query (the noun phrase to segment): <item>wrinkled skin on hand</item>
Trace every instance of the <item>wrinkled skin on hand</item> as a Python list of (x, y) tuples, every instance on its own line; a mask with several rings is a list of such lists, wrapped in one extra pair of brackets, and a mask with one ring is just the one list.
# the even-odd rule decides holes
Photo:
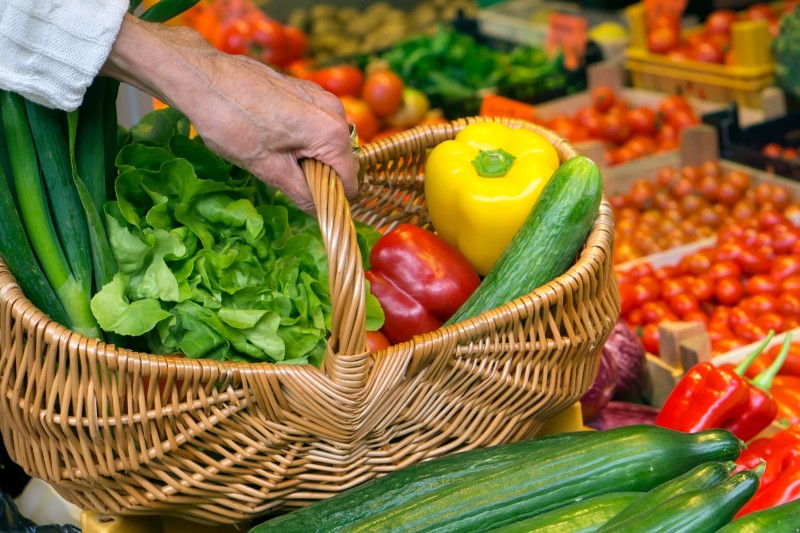
[(298, 161), (304, 158), (317, 159), (331, 166), (341, 178), (346, 195), (351, 198), (357, 193), (357, 164), (352, 155), (348, 126), (342, 105), (337, 97), (311, 82), (288, 77), (250, 58), (225, 54), (208, 45), (193, 29), (147, 23), (127, 14), (102, 73), (133, 85), (182, 111), (190, 120), (207, 145), (218, 154), (282, 191), (306, 211), (314, 212), (311, 194)]

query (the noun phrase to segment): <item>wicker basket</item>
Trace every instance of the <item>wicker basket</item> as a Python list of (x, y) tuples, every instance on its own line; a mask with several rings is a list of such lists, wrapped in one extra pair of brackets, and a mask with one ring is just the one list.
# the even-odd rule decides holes
[[(135, 353), (79, 335), (50, 320), (27, 300), (0, 258), (0, 430), (11, 457), (32, 475), (50, 482), (63, 497), (81, 507), (111, 514), (163, 514), (216, 523), (232, 523), (320, 500), (380, 475), (428, 458), (534, 436), (545, 421), (575, 402), (589, 387), (596, 373), (601, 347), (620, 313), (611, 255), (613, 235), (612, 211), (605, 199), (577, 263), (564, 275), (527, 295), (481, 315), (372, 354), (366, 349), (363, 271), (351, 219), (356, 218), (382, 229), (404, 222), (428, 226), (421, 171), (427, 149), (453, 136), (469, 122), (488, 119), (463, 119), (451, 123), (419, 127), (364, 147), (360, 157), (366, 174), (359, 199), (350, 207), (331, 168), (313, 160), (302, 163), (314, 196), (330, 262), (333, 329), (322, 370), (308, 365), (243, 364)], [(515, 127), (525, 127), (546, 135), (564, 160), (576, 155), (573, 147), (550, 131), (526, 122), (500, 119)]]

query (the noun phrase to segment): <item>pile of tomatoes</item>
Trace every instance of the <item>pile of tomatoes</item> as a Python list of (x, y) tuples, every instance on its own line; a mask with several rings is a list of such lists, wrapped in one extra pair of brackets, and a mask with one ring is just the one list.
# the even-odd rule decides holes
[(765, 156), (774, 159), (782, 159), (790, 161), (798, 161), (799, 158), (798, 147), (785, 147), (778, 143), (772, 142), (762, 146), (761, 153)]
[(800, 204), (795, 203), (791, 192), (780, 184), (765, 182), (752, 186), (750, 176), (739, 170), (726, 170), (715, 160), (699, 166), (686, 166), (680, 169), (666, 167), (659, 170), (654, 181), (643, 178), (636, 179), (626, 193), (609, 195), (615, 218), (615, 263), (619, 264), (677, 246), (715, 235), (719, 228), (730, 222), (747, 222), (763, 212), (775, 210), (785, 213), (794, 220), (800, 216)]
[(573, 142), (596, 140), (604, 142), (606, 146), (606, 162), (611, 165), (623, 163), (641, 157), (655, 153), (675, 149), (679, 144), (679, 131), (685, 127), (699, 123), (699, 119), (686, 99), (678, 94), (665, 97), (656, 108), (632, 105), (608, 87), (600, 86), (591, 90), (591, 104), (580, 108), (572, 115), (561, 114), (554, 116), (548, 120), (538, 118), (538, 121)]
[(308, 39), (304, 32), (294, 26), (284, 25), (269, 17), (249, 0), (202, 0), (181, 15), (181, 22), (194, 28), (212, 45), (227, 53), (237, 55), (247, 55), (264, 63), (281, 68), (305, 56), (308, 49)]
[(645, 262), (624, 271), (618, 271), (622, 319), (640, 330), (645, 347), (650, 353), (658, 354), (658, 323), (674, 321), (700, 321), (705, 322), (714, 353), (719, 354), (762, 339), (770, 329), (781, 332), (800, 326), (800, 229), (778, 210), (765, 210), (746, 220), (731, 223), (720, 229), (716, 245), (704, 248), (684, 256), (675, 265), (656, 268)]
[(345, 64), (315, 68), (313, 64), (296, 62), (288, 67), (288, 72), (293, 76), (312, 81), (338, 97), (342, 103), (349, 122), (355, 125), (361, 142), (373, 141), (420, 124), (429, 119), (430, 105), (428, 97), (419, 90), (405, 86), (404, 81), (390, 69), (379, 66), (368, 68), (366, 73), (356, 66)]
[(682, 34), (680, 30), (680, 21), (668, 16), (660, 16), (648, 22), (647, 35), (648, 49), (654, 53), (665, 54), (677, 61), (689, 60), (712, 63), (732, 65), (736, 63), (731, 44), (733, 24), (739, 21), (754, 21), (763, 20), (767, 22), (773, 36), (777, 34), (780, 15), (794, 9), (798, 2), (794, 1), (786, 1), (780, 9), (764, 3), (755, 3), (740, 13), (724, 9), (713, 11), (707, 18), (701, 28)]

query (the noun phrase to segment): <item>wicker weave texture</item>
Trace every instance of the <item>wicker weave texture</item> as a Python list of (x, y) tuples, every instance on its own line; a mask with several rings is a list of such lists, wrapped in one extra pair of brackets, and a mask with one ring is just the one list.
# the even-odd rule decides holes
[[(359, 198), (350, 206), (332, 169), (314, 160), (302, 163), (314, 196), (330, 264), (333, 329), (324, 367), (233, 363), (136, 353), (81, 336), (50, 320), (26, 299), (0, 257), (0, 432), (12, 458), (32, 475), (47, 481), (65, 498), (83, 508), (114, 514), (167, 514), (212, 523), (237, 523), (274, 510), (285, 510), (325, 498), (374, 477), (431, 457), (534, 436), (548, 419), (576, 401), (590, 387), (598, 366), (600, 349), (619, 315), (619, 299), (612, 267), (613, 219), (605, 199), (579, 259), (567, 273), (525, 296), (476, 317), (372, 354), (366, 349), (363, 271), (352, 222), (354, 218), (383, 229), (405, 222), (430, 226), (424, 203), (422, 171), (427, 149), (450, 138), (475, 118), (417, 128), (364, 147), (360, 159), (366, 170)], [(527, 127), (548, 137), (563, 161), (575, 155), (574, 148), (549, 131), (525, 122), (497, 119), (516, 127)]]

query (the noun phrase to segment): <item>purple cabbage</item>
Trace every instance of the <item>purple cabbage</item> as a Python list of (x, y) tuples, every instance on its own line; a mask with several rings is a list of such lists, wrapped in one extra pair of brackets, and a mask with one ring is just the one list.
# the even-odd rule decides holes
[(612, 330), (604, 346), (612, 353), (615, 359), (617, 368), (617, 376), (616, 387), (613, 394), (613, 399), (618, 400), (641, 401), (644, 383), (645, 361), (645, 351), (639, 337), (623, 321), (618, 321)]
[(617, 385), (618, 377), (618, 371), (616, 359), (612, 351), (603, 346), (596, 377), (591, 387), (583, 396), (580, 400), (583, 420), (588, 420), (604, 409), (611, 400)]
[(636, 403), (615, 401), (610, 401), (602, 410), (596, 413), (594, 417), (585, 420), (585, 425), (599, 431), (610, 429), (623, 426), (642, 424), (653, 425), (657, 414), (659, 410), (655, 407)]

